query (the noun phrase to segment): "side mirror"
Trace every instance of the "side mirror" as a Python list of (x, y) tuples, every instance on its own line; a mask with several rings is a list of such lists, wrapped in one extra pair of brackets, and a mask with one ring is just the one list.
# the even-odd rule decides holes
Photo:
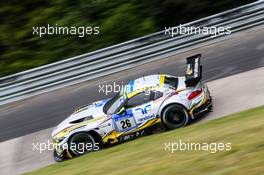
[(119, 115), (125, 112), (125, 108), (123, 107), (116, 113)]

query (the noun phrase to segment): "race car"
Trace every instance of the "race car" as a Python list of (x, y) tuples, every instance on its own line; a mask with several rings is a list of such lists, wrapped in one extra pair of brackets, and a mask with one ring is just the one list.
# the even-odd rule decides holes
[(52, 136), (54, 147), (54, 157), (55, 161), (61, 161), (88, 153), (99, 149), (105, 145), (113, 144), (138, 137), (147, 133), (157, 126), (161, 126), (166, 129), (170, 130), (186, 126), (192, 120), (204, 113), (211, 111), (212, 105), (212, 98), (206, 84), (201, 81), (202, 75), (202, 67), (200, 63), (201, 53), (187, 58), (187, 64), (185, 76), (177, 77), (164, 74), (149, 75), (131, 81), (122, 88), (122, 90), (111, 98), (96, 102), (85, 106), (78, 109), (71, 115), (53, 129)]

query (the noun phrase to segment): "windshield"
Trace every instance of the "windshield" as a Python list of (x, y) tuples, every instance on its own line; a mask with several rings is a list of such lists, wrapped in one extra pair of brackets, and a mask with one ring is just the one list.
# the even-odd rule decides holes
[(116, 94), (113, 98), (108, 101), (104, 106), (104, 109), (103, 109), (106, 114), (113, 114), (117, 112), (123, 107), (125, 102), (126, 102), (126, 98), (123, 96), (121, 95), (120, 97), (120, 94)]

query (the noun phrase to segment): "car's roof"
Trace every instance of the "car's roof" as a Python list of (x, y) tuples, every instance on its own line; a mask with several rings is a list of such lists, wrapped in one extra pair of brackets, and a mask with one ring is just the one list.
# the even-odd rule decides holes
[(126, 92), (131, 92), (144, 88), (158, 86), (162, 85), (164, 81), (164, 75), (147, 75), (149, 76), (144, 76), (134, 80), (130, 81), (128, 85), (127, 84), (128, 90), (127, 88)]
[(123, 87), (122, 92), (123, 94), (127, 94), (127, 95), (132, 93), (138, 91), (148, 88), (153, 87), (160, 87), (164, 85), (165, 79), (165, 74), (156, 74), (154, 75), (150, 75), (141, 77), (137, 79), (130, 81), (127, 85)]

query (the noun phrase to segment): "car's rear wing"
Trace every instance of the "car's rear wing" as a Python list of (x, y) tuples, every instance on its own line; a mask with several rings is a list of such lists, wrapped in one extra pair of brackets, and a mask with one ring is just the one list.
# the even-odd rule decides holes
[(199, 54), (186, 58), (187, 62), (186, 63), (186, 71), (185, 75), (186, 79), (185, 82), (187, 87), (197, 86), (196, 85), (198, 84), (202, 77), (202, 66), (200, 64), (200, 59), (202, 55), (200, 54)]

